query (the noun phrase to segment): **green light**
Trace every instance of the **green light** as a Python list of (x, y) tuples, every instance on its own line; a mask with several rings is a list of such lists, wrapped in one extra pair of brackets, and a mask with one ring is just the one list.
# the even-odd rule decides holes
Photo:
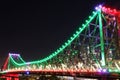
[[(81, 25), (83, 26), (81, 27), (79, 27), (78, 32), (77, 30), (75, 34), (73, 34), (72, 38), (71, 36), (69, 40), (66, 40), (68, 41), (63, 44), (65, 45), (63, 45), (58, 49), (50, 55), (47, 57), (43, 59), (36, 61), (29, 62), (29, 64), (34, 64), (38, 63), (36, 64), (46, 62), (48, 60), (49, 60), (57, 55), (62, 51), (68, 46), (70, 45), (73, 40), (79, 36), (79, 35), (88, 25), (94, 18), (97, 14), (98, 12), (97, 11), (92, 13), (94, 14), (90, 17), (89, 18), (91, 19), (86, 20), (86, 23)], [(11, 59), (14, 63), (15, 64), (18, 66), (23, 66), (27, 64), (28, 63), (16, 63), (11, 57)], [(77, 52), (76, 51), (76, 53), (77, 53)]]
[(66, 46), (62, 45), (62, 49), (66, 48), (64, 47)]
[(72, 40), (73, 38), (74, 37), (69, 38)]
[(113, 71), (118, 72), (120, 71), (116, 69), (116, 70)]
[[(66, 42), (65, 43), (65, 47), (64, 48), (59, 48), (61, 49), (57, 50), (58, 51), (54, 53), (57, 55), (61, 50), (62, 52), (62, 49), (63, 49), (69, 45), (78, 35), (79, 34), (74, 34), (72, 38), (71, 36), (70, 38), (71, 39)], [(80, 31), (76, 33), (81, 33), (83, 29), (86, 27), (87, 27), (87, 26), (97, 14), (97, 12), (93, 12), (94, 15), (92, 16), (90, 20), (87, 21), (87, 23), (82, 25), (83, 27), (83, 28), (79, 28), (80, 30)], [(34, 63), (36, 62), (34, 61), (33, 61)], [(49, 59), (48, 57), (47, 60)], [(82, 29), (82, 30), (81, 31), (81, 29)], [(67, 42), (68, 42), (68, 43), (67, 44)], [(43, 58), (43, 60), (44, 60), (44, 59)], [(40, 61), (41, 61), (41, 60), (40, 59)], [(38, 62), (39, 62), (39, 61), (38, 60)]]
[(112, 70), (110, 69), (107, 71), (112, 72)]
[(89, 20), (90, 19), (93, 17), (89, 16)]
[(77, 34), (73, 34), (73, 37), (77, 36), (75, 35)]
[(62, 51), (62, 48), (60, 46), (59, 51)]
[(96, 14), (95, 10), (94, 12), (93, 10), (93, 15)]
[(14, 65), (15, 63), (15, 66), (21, 66), (22, 64), (20, 62), (20, 64), (15, 61), (14, 60), (11, 56), (9, 56), (10, 60), (10, 62), (11, 60)]
[[(13, 55), (9, 55), (9, 59), (11, 63), (12, 61), (12, 65), (13, 64), (16, 66), (21, 66), (21, 64), (26, 64), (26, 62), (22, 59), (20, 55), (18, 56), (19, 58), (22, 62), (23, 63), (19, 63), (14, 60), (12, 56)], [(9, 64), (10, 64), (10, 63), (9, 62)]]
[(59, 49), (57, 49), (57, 54), (59, 51)]
[[(68, 40), (68, 43), (70, 43), (70, 40)], [(67, 44), (67, 43), (66, 42), (66, 44)]]
[(81, 28), (78, 29), (81, 30)]
[[(65, 42), (65, 46), (67, 46), (67, 44), (69, 43)], [(69, 42), (69, 41), (68, 40), (68, 42)]]
[(90, 21), (86, 20), (86, 24), (87, 23)]
[(86, 24), (82, 24), (83, 28), (85, 25)]
[(105, 63), (105, 55), (104, 51), (105, 53), (104, 48), (104, 44), (103, 35), (103, 31), (102, 26), (103, 28), (102, 23), (101, 14), (101, 10), (98, 10), (99, 22), (99, 28), (100, 32), (99, 30), (100, 34), (100, 38), (101, 50), (102, 63), (102, 67), (103, 66), (107, 65)]
[(55, 53), (56, 54), (57, 54), (56, 50)]
[(80, 33), (78, 32), (80, 31), (76, 31), (76, 34)]
[(24, 63), (26, 62), (21, 58), (23, 57), (19, 56), (20, 60)]

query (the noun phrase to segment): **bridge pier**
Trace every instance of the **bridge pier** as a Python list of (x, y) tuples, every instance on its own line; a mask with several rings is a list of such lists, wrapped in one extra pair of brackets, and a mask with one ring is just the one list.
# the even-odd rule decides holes
[(6, 80), (19, 80), (19, 78), (9, 77), (7, 77)]
[(2, 79), (5, 80), (19, 80), (19, 75), (17, 74), (5, 74), (0, 77), (1, 79), (0, 80)]

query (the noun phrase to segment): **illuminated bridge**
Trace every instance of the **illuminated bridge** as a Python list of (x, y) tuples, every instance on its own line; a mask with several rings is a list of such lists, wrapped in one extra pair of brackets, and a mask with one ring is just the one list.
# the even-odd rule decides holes
[[(33, 61), (29, 62), (24, 61), (20, 55), (19, 54), (9, 53), (9, 54), (2, 69), (1, 74), (2, 77), (8, 77), (7, 80), (11, 80), (10, 76), (18, 77), (21, 74), (38, 74), (66, 76), (84, 77), (88, 77), (97, 78), (102, 77), (101, 79), (105, 80), (105, 78), (108, 80), (109, 80), (112, 78), (118, 78), (120, 77), (119, 72), (120, 74), (120, 11), (115, 9), (110, 9), (110, 8), (99, 5), (99, 6), (95, 8), (96, 10), (92, 12), (90, 16), (88, 16), (88, 19), (80, 26), (78, 28), (74, 34), (56, 50), (48, 56), (40, 60)], [(16, 80), (18, 80), (18, 78), (13, 79)]]

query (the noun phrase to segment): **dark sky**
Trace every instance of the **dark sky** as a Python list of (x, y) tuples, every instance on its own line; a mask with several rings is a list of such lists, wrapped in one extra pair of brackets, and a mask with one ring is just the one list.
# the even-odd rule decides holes
[(120, 1), (115, 2), (115, 0), (39, 0), (39, 2), (35, 2), (35, 0), (31, 1), (14, 1), (8, 0), (10, 1), (0, 2), (0, 61), (1, 65), (7, 56), (9, 52), (22, 54), (20, 55), (27, 61), (37, 60), (42, 58), (48, 55), (55, 50), (74, 33), (77, 28), (78, 28), (79, 24), (83, 23), (85, 19), (89, 16), (94, 9), (95, 6), (99, 4), (103, 4), (118, 8)]

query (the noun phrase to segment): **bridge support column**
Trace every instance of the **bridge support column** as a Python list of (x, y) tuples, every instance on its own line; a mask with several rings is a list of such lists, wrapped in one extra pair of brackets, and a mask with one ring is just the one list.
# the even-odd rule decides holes
[(19, 75), (17, 74), (6, 74), (0, 77), (3, 78), (6, 80), (19, 80)]
[(14, 78), (14, 80), (19, 80), (19, 78)]
[(7, 77), (6, 80), (12, 80), (12, 78), (11, 77)]
[(100, 9), (98, 14), (99, 18), (99, 24), (100, 36), (100, 41), (101, 53), (102, 64), (101, 64), (104, 68), (106, 64), (105, 61), (105, 57), (104, 44), (103, 31), (103, 27), (102, 20), (101, 15), (102, 17), (101, 12), (101, 11)]
[(19, 80), (19, 78), (10, 77), (6, 77), (6, 80)]

